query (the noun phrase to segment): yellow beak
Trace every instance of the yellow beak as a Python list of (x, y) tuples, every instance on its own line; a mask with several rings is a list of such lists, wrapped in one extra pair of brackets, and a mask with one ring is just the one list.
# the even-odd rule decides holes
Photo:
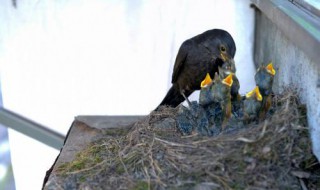
[(231, 87), (233, 83), (233, 78), (232, 80), (233, 74), (229, 74), (225, 79), (223, 79), (222, 83), (223, 83), (229, 86), (230, 87)]
[(274, 70), (273, 64), (271, 61), (266, 67), (267, 72), (274, 76), (276, 73), (275, 68)]
[(220, 55), (223, 61), (225, 62), (229, 59), (228, 58), (224, 53), (220, 53)]
[(206, 87), (212, 83), (212, 80), (209, 73), (207, 73), (205, 79), (202, 81), (200, 86), (202, 87), (200, 88)]
[(262, 94), (261, 96), (259, 88), (257, 85), (254, 89), (246, 94), (246, 98), (250, 98), (251, 97), (255, 94), (256, 97), (258, 101), (262, 101)]

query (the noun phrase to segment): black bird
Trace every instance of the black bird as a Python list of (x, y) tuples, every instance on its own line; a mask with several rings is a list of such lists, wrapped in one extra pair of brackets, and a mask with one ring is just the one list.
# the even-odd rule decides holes
[(159, 106), (164, 105), (175, 107), (185, 100), (190, 104), (187, 97), (196, 90), (200, 90), (200, 83), (208, 72), (211, 76), (215, 76), (215, 73), (218, 72), (218, 66), (221, 66), (225, 62), (235, 62), (233, 60), (236, 50), (236, 45), (231, 35), (226, 31), (219, 29), (212, 29), (189, 39), (183, 42), (176, 57), (172, 77), (172, 86), (169, 90)]

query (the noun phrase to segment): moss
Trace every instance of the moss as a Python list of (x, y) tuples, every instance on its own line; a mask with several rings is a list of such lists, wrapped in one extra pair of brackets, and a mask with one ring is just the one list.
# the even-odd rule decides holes
[(86, 149), (76, 154), (75, 158), (73, 161), (61, 164), (62, 165), (58, 166), (57, 172), (61, 174), (63, 173), (79, 171), (80, 170), (82, 170), (88, 167), (91, 167), (100, 163), (103, 161), (101, 154), (103, 151), (105, 147), (97, 144), (90, 144)]
[(123, 174), (125, 171), (124, 167), (120, 165), (119, 164), (116, 168), (116, 170), (115, 170), (117, 174)]
[(104, 135), (109, 136), (115, 137), (118, 136), (123, 136), (127, 134), (130, 129), (130, 127), (120, 127), (116, 128), (109, 128), (105, 130), (104, 129), (104, 133), (103, 131)]
[(149, 184), (147, 182), (143, 181), (138, 181), (133, 188), (133, 190), (145, 190), (149, 189)]
[(80, 182), (85, 182), (86, 181), (86, 177), (84, 176), (80, 176), (79, 179)]
[(82, 170), (85, 166), (86, 162), (86, 160), (77, 160), (73, 162), (72, 163), (69, 167), (70, 167), (70, 171)]

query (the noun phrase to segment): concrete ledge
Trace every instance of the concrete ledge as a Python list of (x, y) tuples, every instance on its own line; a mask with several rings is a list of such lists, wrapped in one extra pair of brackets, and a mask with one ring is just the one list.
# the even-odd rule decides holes
[(285, 33), (287, 38), (306, 53), (313, 61), (319, 61), (320, 45), (320, 18), (315, 15), (306, 12), (302, 9), (290, 2), (286, 0), (250, 0), (253, 4), (284, 33)]
[(313, 151), (320, 162), (320, 64), (319, 60), (320, 52), (320, 28), (319, 26), (320, 18), (317, 22), (312, 16), (308, 15), (297, 7), (288, 1), (280, 0), (265, 0), (261, 1), (255, 0), (251, 0), (257, 8), (255, 12), (255, 36), (254, 61), (257, 66), (272, 60), (277, 71), (274, 82), (273, 91), (280, 92), (287, 87), (292, 87), (297, 89), (301, 101), (306, 105), (308, 113), (308, 124), (310, 128), (310, 133), (313, 146)]
[(111, 128), (117, 126), (119, 127), (128, 125), (136, 121), (145, 117), (146, 116), (77, 116), (76, 118), (75, 116), (75, 121), (81, 122), (84, 123), (89, 126), (98, 129), (102, 129)]

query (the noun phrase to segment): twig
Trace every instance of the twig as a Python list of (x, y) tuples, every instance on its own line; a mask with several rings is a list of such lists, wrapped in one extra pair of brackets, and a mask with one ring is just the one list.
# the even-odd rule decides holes
[(198, 148), (196, 146), (192, 146), (178, 143), (168, 141), (155, 137), (154, 139), (156, 140), (172, 146), (184, 147), (193, 148)]
[(69, 175), (70, 174), (75, 174), (80, 173), (86, 171), (88, 171), (94, 168), (96, 168), (96, 167), (101, 165), (105, 163), (107, 161), (105, 160), (93, 166), (79, 170), (71, 172), (67, 172), (65, 173)]
[(308, 190), (308, 189), (305, 184), (303, 180), (301, 179), (299, 179), (299, 180), (302, 190)]
[(206, 170), (206, 174), (207, 174), (212, 177), (216, 179), (221, 183), (223, 184), (221, 185), (223, 185), (225, 189), (230, 189), (231, 190), (231, 189), (227, 184), (222, 178), (223, 177), (220, 177)]
[(240, 141), (248, 143), (252, 143), (257, 141), (257, 139), (255, 140), (250, 139), (243, 137), (239, 137), (235, 140), (238, 141)]
[(180, 138), (190, 138), (200, 135), (198, 133), (194, 133), (194, 134), (183, 136)]
[[(150, 176), (147, 169), (145, 166), (143, 167), (145, 172), (145, 173), (147, 177), (147, 180), (148, 180), (148, 190), (150, 190), (151, 189), (151, 181), (150, 181)], [(143, 164), (144, 165), (144, 164)]]

